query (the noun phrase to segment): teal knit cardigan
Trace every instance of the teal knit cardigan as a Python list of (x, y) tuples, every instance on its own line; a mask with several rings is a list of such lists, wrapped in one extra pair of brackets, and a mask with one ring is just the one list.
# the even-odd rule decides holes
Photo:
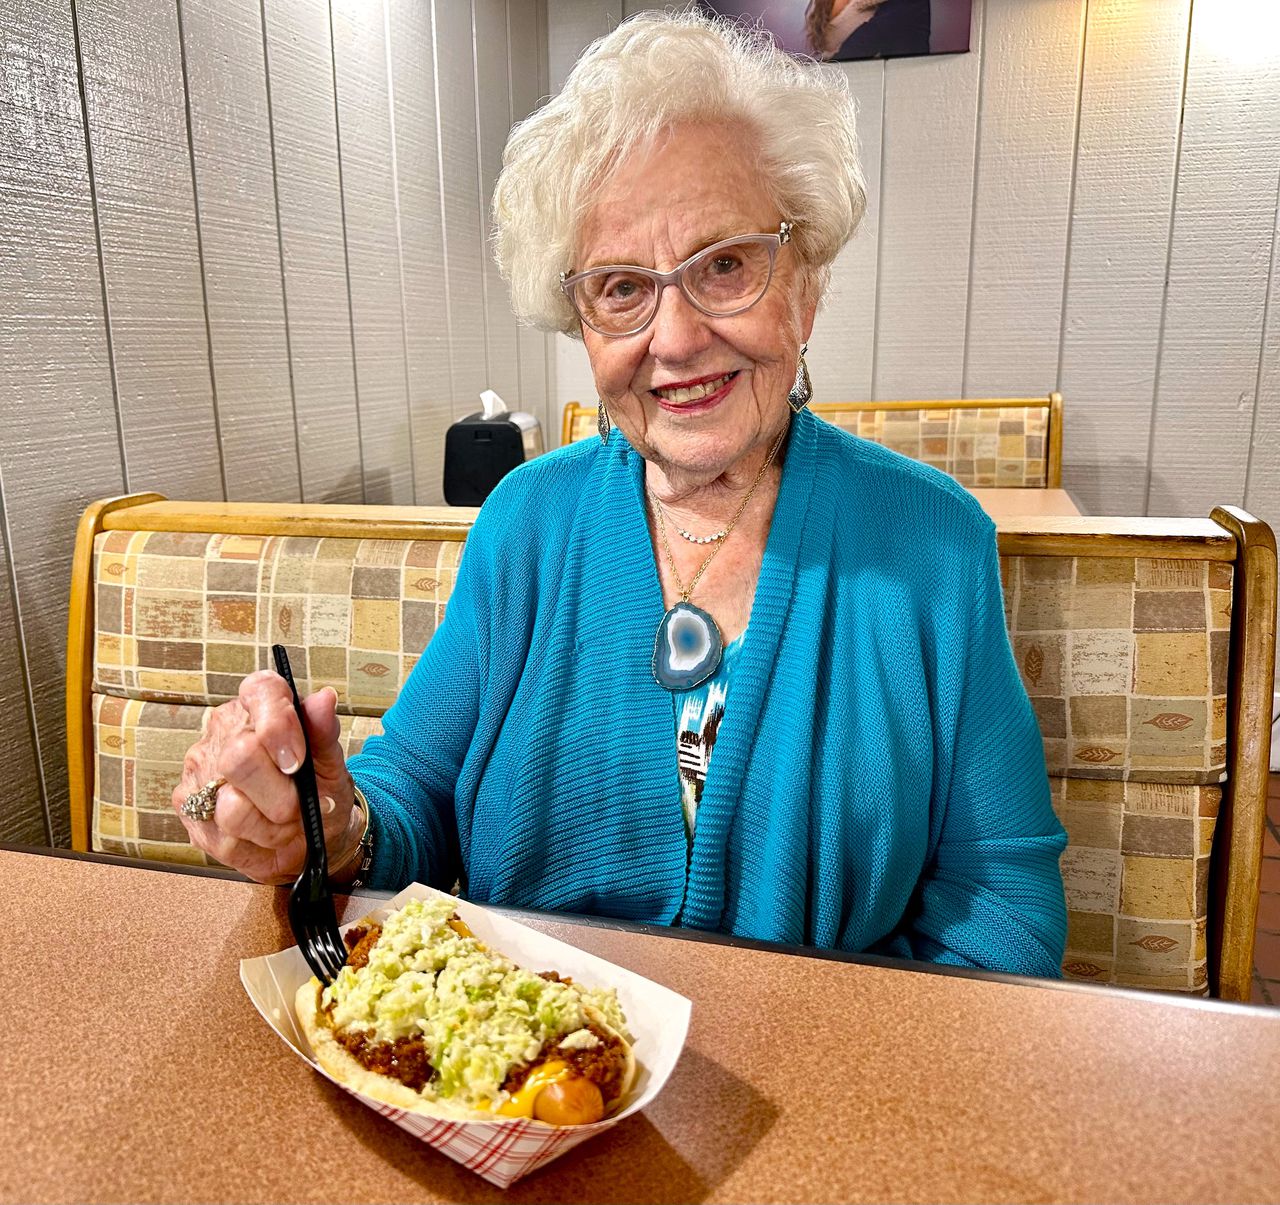
[(753, 606), (689, 848), (681, 811), (672, 695), (653, 682), (650, 663), (663, 602), (645, 515), (642, 459), (618, 432), (543, 456), (509, 474), (483, 507), (468, 541), (443, 622), (384, 720), (384, 736), (369, 739), (349, 766), (376, 814), (372, 885), (396, 889), (414, 878), (448, 889), (459, 879), (476, 902), (605, 915), (767, 939), (1049, 976), (1059, 975), (1067, 920), (1058, 861), (1066, 837), (1052, 810), (1040, 736), (1005, 634), (994, 527), (972, 496), (947, 476), (804, 414), (794, 420)]

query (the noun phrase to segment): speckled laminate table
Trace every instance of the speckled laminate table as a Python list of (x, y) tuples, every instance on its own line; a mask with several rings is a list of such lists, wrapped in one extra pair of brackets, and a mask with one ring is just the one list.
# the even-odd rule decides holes
[[(1007, 979), (950, 975), (537, 919), (537, 926), (672, 987), (695, 1001), (689, 1044), (671, 1081), (652, 1108), (501, 1193), (347, 1097), (296, 1059), (258, 1017), (238, 981), (238, 961), (290, 945), (282, 890), (232, 880), (15, 852), (0, 852), (0, 877), (7, 987), (0, 1064), (4, 1159), (0, 1161), (0, 1197), (5, 1201), (684, 1201), (723, 1200), (1248, 1201), (1280, 1199), (1275, 1127), (1280, 1116), (1280, 1011)], [(370, 902), (351, 900), (345, 914), (353, 920)]]

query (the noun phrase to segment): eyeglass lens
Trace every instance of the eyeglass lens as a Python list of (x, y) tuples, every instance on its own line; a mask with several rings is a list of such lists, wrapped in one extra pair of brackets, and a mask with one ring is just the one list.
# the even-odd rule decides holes
[[(746, 309), (760, 299), (770, 282), (773, 245), (768, 241), (744, 240), (709, 249), (686, 264), (680, 279), (686, 294), (697, 306), (714, 315), (727, 315)], [(657, 307), (658, 283), (649, 275), (623, 267), (601, 269), (586, 273), (575, 285), (575, 300), (585, 322), (605, 333), (626, 333), (644, 326)]]

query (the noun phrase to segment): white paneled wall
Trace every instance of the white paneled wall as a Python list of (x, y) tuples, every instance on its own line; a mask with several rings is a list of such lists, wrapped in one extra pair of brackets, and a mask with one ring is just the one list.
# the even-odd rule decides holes
[(1187, 60), (1183, 119), (1174, 192), (1162, 336), (1159, 352), (1147, 486), (1148, 509), (1202, 511), (1218, 500), (1251, 497), (1256, 508), (1280, 527), (1280, 479), (1247, 481), (1249, 444), (1255, 428), (1266, 299), (1274, 270), (1274, 237), (1280, 169), (1280, 26), (1268, 54), (1254, 70), (1246, 69), (1239, 55), (1250, 48), (1245, 38), (1226, 48), (1207, 34), (1222, 21), (1212, 3), (1194, 3)]
[(1068, 400), (1069, 482), (1083, 500), (1100, 509), (1121, 513), (1145, 513), (1147, 473), (1179, 140), (1190, 0), (1137, 5), (1130, 0), (1092, 0), (1089, 9), (1075, 158), (1076, 163), (1058, 385)]
[[(344, 207), (338, 148), (330, 17), (328, 0), (263, 0), (263, 39), (269, 95), (279, 249), (278, 259), (287, 320), (285, 325), (302, 498), (338, 502), (360, 502), (365, 494), (347, 263)], [(420, 198), (406, 194), (405, 209), (416, 213)]]
[(487, 207), (509, 126), (535, 108), (549, 87), (545, 0), (73, 0), (13, 0), (3, 5), (5, 35), (0, 71), (0, 718), (0, 840), (67, 843), (68, 830), (62, 694), (70, 560), (77, 515), (91, 499), (153, 489), (180, 499), (440, 503), (444, 430), (490, 386), (558, 431), (558, 415), (548, 413), (548, 338), (518, 327), (487, 253)]

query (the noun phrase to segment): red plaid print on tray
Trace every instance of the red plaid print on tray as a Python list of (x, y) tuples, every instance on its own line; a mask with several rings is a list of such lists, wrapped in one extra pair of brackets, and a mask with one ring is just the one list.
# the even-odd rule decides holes
[(520, 1178), (543, 1166), (601, 1130), (610, 1128), (612, 1121), (566, 1129), (552, 1129), (539, 1123), (518, 1119), (507, 1122), (457, 1122), (410, 1113), (361, 1095), (344, 1085), (339, 1086), (417, 1138), (499, 1187), (506, 1188)]

